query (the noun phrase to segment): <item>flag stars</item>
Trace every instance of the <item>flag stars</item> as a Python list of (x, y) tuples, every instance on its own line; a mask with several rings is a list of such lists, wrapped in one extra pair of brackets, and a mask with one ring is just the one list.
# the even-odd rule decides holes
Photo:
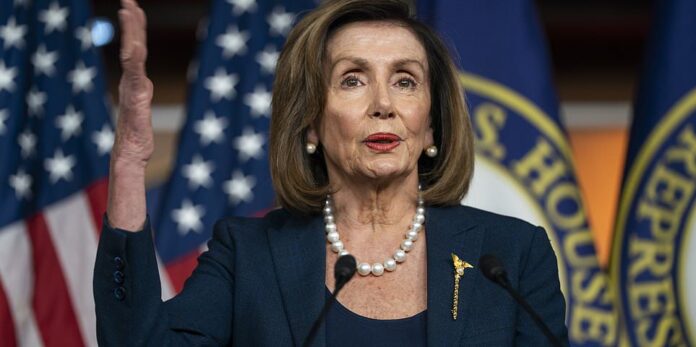
[(194, 125), (194, 131), (199, 134), (201, 145), (206, 146), (212, 143), (222, 143), (224, 139), (224, 130), (227, 126), (227, 121), (224, 117), (217, 118), (213, 112), (207, 112), (202, 120), (198, 120)]
[(265, 141), (265, 136), (261, 133), (255, 133), (252, 127), (247, 127), (239, 137), (235, 138), (233, 145), (239, 152), (239, 161), (246, 162), (251, 158), (258, 159), (262, 159), (264, 153), (263, 148)]
[(235, 74), (227, 74), (225, 69), (220, 68), (216, 71), (215, 75), (207, 78), (204, 83), (206, 89), (210, 90), (211, 96), (211, 100), (214, 102), (218, 101), (223, 98), (230, 100), (236, 95), (235, 87), (239, 80), (238, 76)]
[(246, 12), (252, 13), (257, 9), (257, 5), (255, 0), (227, 0), (233, 7), (233, 13), (238, 16)]
[(4, 90), (10, 92), (14, 91), (15, 86), (14, 79), (17, 75), (17, 68), (8, 68), (3, 60), (0, 60), (0, 93)]
[(295, 17), (293, 13), (285, 12), (283, 7), (279, 6), (274, 9), (271, 14), (268, 15), (267, 20), (270, 27), (270, 33), (273, 35), (279, 35), (286, 36), (292, 26)]
[(75, 31), (75, 36), (80, 42), (81, 48), (83, 51), (88, 49), (92, 47), (93, 44), (91, 31), (85, 26), (81, 27), (78, 27)]
[(3, 46), (5, 50), (9, 50), (9, 48), (14, 47), (21, 49), (24, 45), (24, 37), (27, 32), (27, 26), (25, 25), (18, 26), (14, 17), (9, 19), (6, 25), (0, 27), (0, 37), (3, 41)]
[(185, 235), (192, 231), (198, 233), (202, 232), (203, 225), (201, 219), (205, 212), (203, 206), (197, 205), (193, 205), (190, 200), (184, 200), (180, 209), (176, 209), (172, 211), (172, 218), (178, 226), (178, 230), (181, 235)]
[(182, 175), (188, 179), (189, 187), (193, 190), (200, 188), (198, 187), (210, 188), (212, 181), (211, 174), (214, 168), (213, 162), (205, 162), (200, 155), (196, 155), (190, 164), (184, 166), (182, 170)]
[(232, 175), (230, 180), (226, 181), (223, 188), (228, 195), (230, 201), (233, 205), (237, 205), (241, 202), (251, 202), (253, 199), (253, 193), (252, 189), (256, 183), (256, 179), (252, 176), (246, 176), (240, 171), (236, 170)]
[(72, 105), (69, 105), (66, 110), (64, 115), (59, 116), (56, 120), (56, 125), (61, 131), (61, 137), (63, 141), (67, 141), (71, 137), (77, 135), (81, 132), (81, 125), (83, 120), (83, 116), (81, 112), (77, 112)]
[(259, 52), (256, 57), (256, 60), (259, 64), (263, 72), (269, 74), (274, 74), (277, 62), (279, 57), (279, 53), (273, 45), (268, 45), (264, 50)]
[(61, 178), (69, 182), (72, 178), (72, 169), (76, 162), (74, 156), (70, 155), (66, 157), (63, 153), (61, 149), (57, 149), (53, 158), (47, 158), (44, 162), (44, 167), (48, 172), (51, 183), (56, 184)]
[(49, 9), (41, 11), (39, 15), (39, 20), (45, 24), (45, 28), (44, 29), (46, 33), (50, 33), (54, 31), (61, 31), (65, 29), (67, 22), (67, 18), (69, 14), (69, 11), (67, 7), (60, 7), (57, 1), (51, 2), (51, 4)]
[(81, 61), (77, 63), (77, 64), (74, 70), (70, 71), (68, 74), (68, 80), (72, 83), (73, 87), (73, 93), (77, 94), (81, 91), (89, 92), (93, 86), (92, 81), (94, 77), (96, 77), (97, 72), (95, 67), (87, 68), (84, 63)]
[(41, 92), (34, 86), (29, 92), (26, 97), (26, 101), (28, 108), (29, 115), (40, 116), (44, 113), (43, 106), (47, 99), (46, 93)]
[(54, 51), (55, 52), (47, 52), (45, 45), (41, 44), (36, 51), (32, 57), (32, 63), (34, 67), (34, 70), (37, 75), (43, 74), (47, 76), (51, 76), (55, 70), (54, 64), (58, 61), (58, 53)]
[(270, 117), (271, 100), (272, 96), (271, 92), (267, 91), (263, 85), (258, 85), (253, 93), (246, 94), (244, 98), (244, 103), (251, 108), (251, 116), (258, 117), (263, 116)]
[(107, 154), (110, 152), (113, 146), (115, 138), (114, 132), (108, 124), (104, 124), (101, 130), (93, 132), (92, 136), (92, 140), (97, 147), (97, 151), (100, 156)]
[(17, 199), (27, 199), (31, 197), (31, 188), (32, 180), (31, 176), (27, 174), (24, 170), (20, 169), (15, 175), (10, 176), (9, 181), (9, 185), (14, 189)]
[(36, 147), (37, 140), (35, 135), (28, 129), (24, 130), (18, 137), (18, 143), (20, 147), (22, 157), (27, 158), (32, 155), (33, 155)]
[(230, 26), (225, 34), (219, 35), (216, 39), (216, 44), (224, 49), (223, 50), (222, 56), (227, 59), (235, 56), (236, 55), (242, 55), (246, 53), (247, 49), (246, 43), (250, 37), (249, 33), (245, 31), (240, 32), (236, 26)]

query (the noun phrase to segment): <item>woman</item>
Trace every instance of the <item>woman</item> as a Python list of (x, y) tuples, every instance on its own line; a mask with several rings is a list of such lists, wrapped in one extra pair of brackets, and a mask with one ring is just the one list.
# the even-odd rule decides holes
[[(124, 30), (122, 46), (121, 114), (112, 158), (108, 210), (96, 263), (94, 285), (100, 343), (107, 345), (301, 345), (334, 285), (332, 271), (338, 256), (349, 252), (357, 258), (359, 275), (346, 285), (314, 342), (318, 345), (545, 345), (546, 339), (506, 294), (482, 276), (476, 263), (481, 254), (496, 253), (506, 265), (512, 283), (549, 324), (553, 333), (567, 343), (563, 297), (560, 291), (554, 254), (544, 231), (518, 220), (458, 205), (467, 190), (473, 167), (473, 135), (457, 78), (457, 71), (441, 41), (430, 29), (409, 17), (408, 7), (398, 0), (330, 0), (308, 15), (292, 30), (278, 61), (271, 126), (270, 157), (273, 182), (281, 207), (261, 219), (231, 218), (218, 221), (209, 247), (180, 295), (162, 303), (157, 269), (145, 208), (144, 169), (154, 147), (149, 115), (152, 86), (145, 74), (145, 16), (133, 0), (124, 0), (120, 17)], [(456, 279), (452, 253), (472, 267)]]

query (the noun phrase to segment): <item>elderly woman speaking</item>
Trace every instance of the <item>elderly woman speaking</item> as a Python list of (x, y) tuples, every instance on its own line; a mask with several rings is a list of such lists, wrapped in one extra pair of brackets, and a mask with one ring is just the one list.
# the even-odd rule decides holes
[(213, 237), (180, 295), (162, 303), (157, 265), (145, 207), (144, 171), (154, 147), (150, 118), (152, 86), (145, 73), (145, 15), (133, 0), (124, 0), (119, 14), (123, 28), (121, 61), (124, 68), (120, 86), (120, 114), (112, 157), (108, 209), (99, 246), (94, 278), (99, 342), (104, 345), (212, 345), (279, 346), (302, 345), (335, 286), (333, 270), (338, 257), (349, 253), (356, 258), (358, 275), (345, 285), (314, 337), (314, 345), (345, 346), (475, 345), (486, 346), (516, 345), (539, 346), (549, 343), (531, 320), (502, 289), (484, 278), (477, 262), (481, 254), (494, 253), (505, 263), (511, 285), (537, 310), (554, 335), (567, 344), (564, 300), (560, 290), (554, 253), (544, 230), (518, 220), (459, 205), (467, 191), (473, 168), (473, 135), (456, 69), (444, 44), (432, 30), (409, 16), (408, 6), (397, 0), (329, 0), (305, 16), (291, 32), (278, 61), (272, 105), (270, 164), (274, 187), (281, 207), (260, 218), (225, 218), (216, 224)]

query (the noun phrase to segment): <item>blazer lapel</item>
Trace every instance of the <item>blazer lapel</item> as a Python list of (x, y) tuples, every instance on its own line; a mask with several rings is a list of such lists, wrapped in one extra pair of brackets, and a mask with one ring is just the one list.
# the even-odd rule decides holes
[[(477, 265), (483, 238), (483, 227), (478, 226), (471, 221), (461, 208), (428, 208), (426, 212), (427, 268), (428, 273), (427, 286), (428, 305), (427, 322), (427, 338), (429, 346), (453, 346), (459, 344), (462, 332), (471, 316), (467, 311), (470, 305), (469, 299), (473, 293), (473, 277), (470, 271), (478, 271)], [(452, 313), (454, 286), (454, 269), (451, 253), (455, 254), (461, 259), (475, 266), (475, 269), (467, 269), (460, 280), (458, 314), (457, 320), (453, 320)]]
[[(283, 226), (277, 229), (269, 229), (268, 234), (275, 271), (295, 345), (301, 346), (306, 338), (315, 319), (319, 316), (325, 301), (325, 246), (322, 229), (322, 221), (320, 217), (308, 218), (301, 218), (291, 217)], [(323, 324), (314, 341), (314, 346), (325, 346), (325, 324)]]

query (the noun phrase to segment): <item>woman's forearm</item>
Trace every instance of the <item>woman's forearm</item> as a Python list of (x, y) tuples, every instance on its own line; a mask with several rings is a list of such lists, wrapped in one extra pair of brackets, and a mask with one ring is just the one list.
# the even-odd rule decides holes
[(117, 159), (113, 159), (110, 167), (109, 186), (107, 209), (107, 213), (111, 227), (129, 231), (137, 231), (141, 230), (145, 221), (146, 215), (145, 178), (145, 169), (144, 165), (138, 165)]
[(118, 12), (122, 31), (120, 56), (123, 72), (119, 86), (119, 116), (116, 128), (116, 137), (113, 149), (110, 170), (107, 214), (112, 227), (129, 231), (137, 231), (142, 229), (146, 216), (145, 179), (145, 169), (154, 149), (154, 137), (151, 121), (151, 103), (153, 92), (153, 85), (146, 75), (145, 66), (147, 54), (146, 15), (134, 0), (121, 0), (123, 8)]

